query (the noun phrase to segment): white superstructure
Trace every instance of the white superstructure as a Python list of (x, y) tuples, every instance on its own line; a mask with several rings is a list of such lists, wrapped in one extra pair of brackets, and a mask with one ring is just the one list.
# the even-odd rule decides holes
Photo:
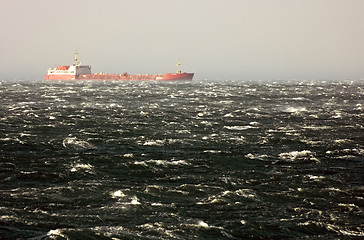
[(70, 66), (65, 66), (65, 65), (52, 68), (49, 69), (46, 76), (46, 79), (50, 79), (63, 78), (65, 77), (74, 79), (77, 76), (81, 74), (91, 74), (91, 66), (85, 65), (80, 65), (82, 64), (78, 62), (77, 56), (78, 58), (78, 54), (76, 51), (74, 60), (74, 64)]

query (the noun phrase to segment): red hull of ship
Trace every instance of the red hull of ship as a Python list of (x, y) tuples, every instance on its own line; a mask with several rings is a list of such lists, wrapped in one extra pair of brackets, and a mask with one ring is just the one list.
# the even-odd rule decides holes
[(57, 74), (51, 75), (47, 74), (44, 79), (47, 80), (76, 80), (76, 76), (74, 75), (68, 75), (64, 74), (60, 75), (62, 74), (56, 75)]
[(77, 76), (73, 75), (46, 75), (44, 80), (82, 80), (105, 81), (191, 81), (195, 73), (168, 73), (164, 75), (144, 75), (112, 74), (81, 74)]
[(192, 80), (192, 79), (194, 75), (194, 73), (168, 73), (164, 75), (165, 76), (160, 79), (161, 80), (167, 81), (182, 80)]

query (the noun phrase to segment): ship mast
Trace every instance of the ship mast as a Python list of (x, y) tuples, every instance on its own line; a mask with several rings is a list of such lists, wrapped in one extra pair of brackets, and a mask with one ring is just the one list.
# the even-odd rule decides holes
[(180, 64), (181, 66), (180, 58), (177, 64), (176, 63), (177, 68), (177, 72), (175, 73), (180, 74), (181, 73)]
[(79, 64), (78, 59), (78, 53), (76, 49), (74, 60), (74, 66), (80, 65)]

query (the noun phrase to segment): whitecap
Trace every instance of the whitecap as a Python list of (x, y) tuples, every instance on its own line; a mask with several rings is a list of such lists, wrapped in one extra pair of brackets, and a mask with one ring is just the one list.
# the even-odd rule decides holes
[(224, 114), (226, 115), (222, 116), (228, 118), (229, 117), (233, 118), (235, 116), (231, 113), (227, 113), (229, 114)]
[(190, 165), (190, 163), (189, 163), (185, 160), (174, 160), (168, 163), (171, 163), (169, 164), (176, 165)]
[(131, 204), (134, 205), (139, 205), (142, 203), (140, 203), (138, 198), (135, 196), (133, 196), (131, 200)]
[(262, 154), (264, 155), (255, 155), (251, 153), (249, 153), (245, 155), (245, 157), (251, 159), (255, 159), (260, 160), (268, 158), (268, 155)]
[(0, 217), (0, 221), (1, 220), (6, 222), (7, 221), (16, 222), (21, 220), (18, 218), (19, 217), (9, 215), (3, 215)]
[(189, 165), (189, 163), (185, 160), (149, 160), (145, 162), (147, 163), (151, 163), (153, 164), (166, 166), (169, 165)]
[(128, 154), (124, 154), (123, 157), (128, 158), (133, 158), (134, 156), (134, 154), (130, 153), (126, 153)]
[(364, 232), (358, 229), (358, 231), (357, 231), (350, 229), (339, 229), (342, 227), (331, 224), (327, 224), (327, 229), (341, 234), (347, 236), (353, 236), (360, 237), (364, 237)]
[(352, 236), (364, 237), (364, 232), (360, 231), (344, 230), (339, 230), (343, 235)]
[(55, 229), (57, 230), (50, 230), (47, 234), (47, 236), (50, 236), (52, 240), (53, 238), (56, 239), (58, 235), (60, 237), (61, 237), (65, 239), (69, 239), (68, 237), (63, 234), (62, 233), (60, 229)]
[(311, 174), (305, 176), (308, 177), (310, 180), (315, 181), (317, 182), (323, 180), (321, 179), (325, 179), (325, 177), (323, 176), (321, 176), (309, 175)]
[(318, 146), (323, 143), (321, 142), (323, 141), (316, 141), (309, 139), (304, 139), (300, 140), (301, 142), (306, 144), (309, 145), (314, 146)]
[(356, 104), (356, 107), (358, 107), (353, 109), (355, 110), (363, 110), (362, 105), (363, 104)]
[(161, 203), (152, 203), (151, 206), (163, 206), (163, 204)]
[(140, 114), (140, 116), (146, 116), (150, 113), (142, 111), (141, 111)]
[(336, 139), (335, 141), (334, 139), (334, 144), (337, 145), (342, 145), (348, 143), (352, 143), (353, 141), (349, 139)]
[(214, 124), (212, 122), (204, 121), (203, 121), (200, 123), (206, 126), (211, 126)]
[(198, 225), (199, 227), (208, 228), (209, 226), (207, 223), (201, 220), (201, 221), (198, 222)]
[(238, 189), (240, 190), (236, 190), (234, 193), (238, 196), (251, 199), (257, 199), (257, 195), (256, 194), (253, 190), (249, 189)]
[(9, 142), (16, 142), (21, 144), (25, 144), (25, 142), (16, 137), (15, 138), (11, 138), (7, 137), (8, 138), (0, 138), (0, 141)]
[(153, 141), (148, 141), (143, 144), (145, 146), (160, 146), (164, 145), (165, 141), (166, 140), (157, 140)]
[(79, 140), (75, 137), (69, 137), (63, 140), (63, 146), (66, 148), (83, 149), (94, 149), (94, 146), (86, 141), (80, 140)]
[(337, 119), (342, 118), (342, 112), (341, 112), (337, 110), (335, 111), (334, 112), (335, 115), (334, 115), (331, 117)]
[(204, 150), (204, 153), (211, 153), (218, 154), (223, 152), (220, 150)]
[(246, 126), (224, 126), (224, 128), (231, 130), (241, 131), (250, 129), (255, 128), (255, 127), (248, 125)]
[(294, 115), (298, 115), (304, 112), (307, 112), (307, 109), (304, 107), (289, 107), (284, 111), (290, 113)]
[(255, 156), (253, 154), (249, 153), (250, 154), (247, 154), (244, 156), (250, 159), (255, 159)]
[(299, 159), (306, 159), (314, 161), (321, 162), (316, 158), (315, 157), (315, 153), (308, 150), (304, 150), (302, 151), (295, 151), (283, 153), (279, 154), (279, 157), (284, 160), (293, 161)]
[(147, 163), (144, 161), (134, 161), (135, 166), (136, 165), (147, 166)]
[(114, 198), (125, 197), (126, 195), (120, 190), (118, 190), (112, 193), (111, 194), (112, 197)]
[(358, 211), (362, 212), (361, 211), (360, 207), (359, 207), (356, 205), (352, 203), (345, 204), (343, 203), (339, 203), (338, 205), (339, 207), (347, 209), (349, 211)]
[(91, 164), (75, 163), (77, 164), (73, 164), (71, 170), (69, 171), (74, 172), (76, 172), (82, 170), (89, 173), (94, 174), (95, 174), (94, 170), (92, 169), (94, 168)]

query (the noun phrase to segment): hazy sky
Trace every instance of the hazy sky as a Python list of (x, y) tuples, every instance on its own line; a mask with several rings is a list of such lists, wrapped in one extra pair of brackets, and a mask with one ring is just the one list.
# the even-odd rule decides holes
[(195, 79), (236, 79), (240, 80), (259, 79), (364, 79), (364, 0), (102, 0), (0, 0), (0, 79), (42, 79), (48, 68), (57, 65), (72, 64), (74, 51), (78, 50), (81, 63), (92, 66), (93, 72), (121, 73), (126, 72), (131, 74), (175, 72), (178, 58), (182, 59), (182, 70), (196, 72)]

